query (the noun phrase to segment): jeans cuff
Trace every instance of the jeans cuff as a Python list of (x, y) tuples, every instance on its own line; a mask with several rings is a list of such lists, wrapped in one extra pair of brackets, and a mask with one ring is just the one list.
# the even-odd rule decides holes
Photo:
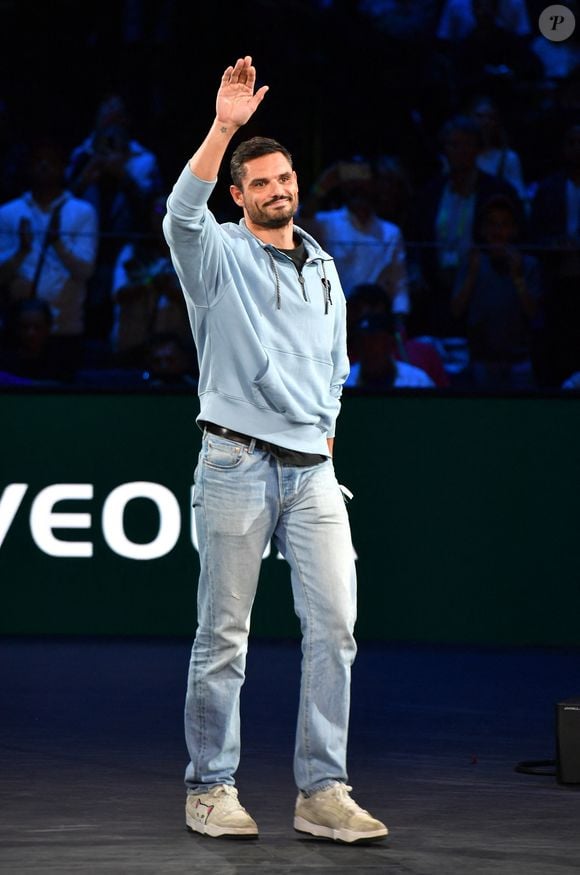
[(306, 798), (309, 798), (319, 792), (329, 789), (330, 787), (338, 785), (344, 782), (335, 779), (331, 779), (320, 783), (309, 790), (300, 790), (301, 794)]

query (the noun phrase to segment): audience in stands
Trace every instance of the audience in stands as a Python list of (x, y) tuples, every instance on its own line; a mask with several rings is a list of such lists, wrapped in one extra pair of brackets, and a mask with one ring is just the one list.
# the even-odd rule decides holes
[(423, 312), (415, 315), (423, 333), (445, 336), (453, 334), (456, 326), (451, 316), (450, 305), (459, 264), (477, 240), (475, 232), (482, 207), (493, 194), (504, 194), (518, 204), (518, 213), (524, 212), (516, 192), (510, 184), (479, 169), (476, 162), (483, 142), (480, 126), (471, 118), (462, 115), (446, 122), (441, 135), (445, 169), (417, 194), (414, 234), (416, 240), (424, 244), (421, 254), (421, 264), (426, 286), (426, 299), (417, 305)]
[[(348, 300), (355, 286), (361, 283), (377, 283), (383, 287), (385, 296), (390, 300), (393, 314), (404, 320), (410, 309), (407, 279), (405, 246), (400, 229), (393, 223), (377, 216), (376, 177), (369, 162), (361, 160), (338, 161), (325, 170), (313, 187), (301, 210), (300, 220), (303, 225), (335, 259), (344, 292)], [(323, 210), (318, 208), (322, 200), (331, 193), (343, 204), (335, 209)]]
[(460, 37), (447, 47), (453, 58), (460, 81), (459, 85), (461, 98), (466, 98), (477, 92), (491, 93), (495, 96), (507, 94), (513, 98), (541, 79), (543, 72), (542, 63), (530, 48), (528, 41), (504, 26), (497, 14), (501, 0), (471, 0), (471, 10), (475, 24), (465, 36)]
[(106, 338), (111, 330), (112, 306), (110, 295), (113, 270), (122, 245), (128, 238), (144, 231), (146, 207), (152, 196), (161, 190), (160, 172), (155, 155), (131, 137), (129, 116), (124, 102), (119, 95), (112, 95), (101, 103), (97, 111), (94, 130), (71, 154), (67, 170), (68, 184), (74, 194), (93, 205), (98, 214), (101, 233), (101, 243), (97, 270), (90, 286), (87, 309), (88, 335), (100, 339)]
[(509, 147), (507, 134), (501, 122), (497, 104), (487, 96), (476, 97), (471, 106), (471, 115), (480, 126), (482, 135), (482, 145), (477, 157), (477, 165), (479, 169), (512, 185), (523, 203), (527, 202), (528, 197), (520, 159), (517, 153)]
[(64, 186), (65, 161), (60, 146), (52, 140), (37, 143), (30, 155), (29, 172), (30, 190), (0, 207), (0, 284), (4, 284), (9, 303), (22, 299), (37, 298), (47, 302), (51, 308), (53, 346), (64, 366), (75, 369), (82, 361), (85, 324), (85, 303), (88, 281), (94, 269), (97, 249), (97, 214), (91, 205), (75, 197)]
[(538, 261), (531, 256), (523, 254), (517, 246), (519, 231), (517, 210), (510, 200), (500, 195), (492, 198), (483, 208), (481, 218), (481, 246), (473, 247), (460, 265), (451, 307), (454, 317), (464, 318), (471, 357), (469, 373), (475, 388), (494, 389), (528, 389), (533, 386), (532, 355), (533, 332), (539, 313), (541, 291)]
[(477, 15), (482, 6), (491, 7), (494, 17), (494, 23), (509, 32), (521, 36), (527, 36), (531, 31), (530, 22), (525, 0), (500, 0), (496, 3), (490, 4), (483, 4), (474, 0), (445, 0), (442, 10), (437, 31), (437, 35), (440, 39), (454, 42), (465, 38), (472, 34), (477, 25)]
[(580, 115), (579, 121), (570, 125), (565, 132), (561, 146), (560, 168), (541, 182), (532, 204), (531, 221), (531, 234), (533, 241), (541, 246), (546, 288), (546, 317), (542, 351), (542, 382), (557, 387), (571, 373), (580, 369)]
[(386, 387), (447, 387), (450, 382), (437, 351), (432, 344), (408, 339), (404, 327), (394, 318), (381, 285), (364, 283), (355, 288), (348, 304), (349, 335), (351, 372), (346, 385), (376, 389), (379, 383)]
[(169, 250), (162, 231), (162, 221), (165, 214), (165, 197), (156, 197), (151, 204), (149, 234), (141, 239), (124, 246), (117, 260), (113, 276), (112, 293), (114, 308), (111, 344), (115, 362), (120, 365), (137, 366), (142, 364), (145, 350), (150, 337), (160, 332), (175, 332), (183, 343), (191, 345), (191, 331), (183, 294), (171, 261)]
[[(277, 80), (270, 71), (280, 64), (279, 47), (264, 46), (260, 68), (282, 102), (269, 105), (269, 131), (290, 145), (299, 167), (302, 205), (298, 219), (336, 258), (347, 296), (352, 363), (368, 377), (390, 321), (392, 356), (384, 358), (379, 383), (396, 382), (406, 365), (420, 368), (436, 386), (525, 386), (556, 390), (580, 370), (580, 147), (580, 28), (564, 42), (550, 42), (537, 31), (541, 0), (322, 0), (308, 5), (308, 22), (283, 49), (284, 59), (301, 58), (294, 80)], [(191, 337), (181, 292), (159, 231), (163, 183), (177, 177), (192, 134), (173, 107), (191, 101), (191, 128), (195, 129), (195, 96), (183, 76), (191, 10), (180, 0), (152, 12), (142, 0), (135, 0), (129, 22), (124, 14), (97, 20), (85, 37), (78, 21), (71, 51), (87, 65), (77, 64), (75, 76), (62, 77), (62, 67), (47, 65), (28, 94), (35, 57), (43, 57), (46, 39), (31, 32), (28, 52), (30, 75), (6, 82), (0, 100), (0, 366), (7, 380), (75, 380), (78, 385), (166, 386), (172, 371), (152, 366), (153, 358), (188, 362), (171, 385), (191, 387)], [(68, 162), (64, 187), (61, 156), (37, 154), (38, 130), (53, 130)], [(217, 187), (212, 202), (221, 220), (239, 220), (225, 188)], [(382, 310), (361, 316), (360, 284), (378, 288)], [(265, 19), (262, 6), (232, 12), (248, 26)], [(286, 23), (290, 0), (270, 5), (267, 20)], [(298, 90), (308, 85), (308, 105), (288, 112)], [(567, 131), (560, 154), (553, 147), (563, 125)], [(54, 7), (55, 27), (64, 25), (64, 8)], [(368, 71), (363, 85), (353, 81), (352, 69)], [(219, 21), (219, 8), (206, 8), (207, 22)], [(498, 195), (493, 213), (483, 206)], [(30, 167), (30, 192), (22, 193)], [(577, 0), (564, 4), (578, 15)], [(348, 65), (342, 47), (348, 33)]]
[(54, 342), (52, 331), (53, 317), (49, 304), (44, 300), (29, 298), (14, 302), (8, 309), (0, 346), (0, 371), (35, 382), (71, 382), (74, 376), (74, 372), (69, 362), (63, 360)]
[(186, 346), (179, 335), (169, 332), (155, 334), (150, 339), (145, 359), (146, 366), (143, 374), (143, 378), (146, 385), (152, 388), (186, 388), (195, 389), (197, 385), (197, 370), (190, 346)]
[(14, 113), (10, 108), (7, 101), (0, 95), (0, 204), (19, 196), (26, 184), (23, 167), (25, 151), (25, 144), (19, 136), (14, 118)]
[(424, 371), (408, 363), (395, 359), (392, 353), (394, 324), (390, 314), (367, 316), (357, 324), (355, 330), (356, 338), (360, 344), (360, 354), (357, 362), (352, 363), (349, 376), (345, 384), (346, 388), (361, 388), (374, 391), (382, 391), (394, 388), (431, 388), (435, 385)]

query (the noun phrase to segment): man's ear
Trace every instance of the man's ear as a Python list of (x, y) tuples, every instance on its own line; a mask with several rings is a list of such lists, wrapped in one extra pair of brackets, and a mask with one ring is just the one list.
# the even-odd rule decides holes
[(230, 187), (230, 193), (233, 199), (237, 206), (243, 207), (243, 194), (241, 190), (236, 186), (232, 184)]

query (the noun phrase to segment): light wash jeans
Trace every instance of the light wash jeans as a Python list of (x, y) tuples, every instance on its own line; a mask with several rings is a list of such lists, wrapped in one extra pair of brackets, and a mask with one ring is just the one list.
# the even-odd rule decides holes
[(322, 789), (338, 781), (347, 782), (346, 753), (350, 697), (350, 670), (357, 650), (353, 635), (356, 611), (356, 578), (348, 517), (331, 461), (304, 468), (283, 466), (270, 454), (205, 432), (195, 477), (194, 503), (200, 562), (198, 598), (198, 627), (190, 662), (185, 712), (185, 736), (191, 760), (184, 781), (189, 792), (203, 792), (218, 784), (233, 784), (240, 757), (240, 729), (239, 700), (244, 677), (250, 619), (263, 553), (272, 538), (290, 565), (294, 604), (302, 629), (302, 677), (294, 760), (296, 786), (307, 793)]

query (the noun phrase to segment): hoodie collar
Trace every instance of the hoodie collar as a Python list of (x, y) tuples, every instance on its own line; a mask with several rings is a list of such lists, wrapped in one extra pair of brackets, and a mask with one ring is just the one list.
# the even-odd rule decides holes
[[(293, 224), (293, 231), (304, 240), (308, 255), (307, 261), (317, 260), (328, 261), (333, 261), (332, 256), (327, 253), (310, 234), (295, 224)], [(239, 226), (245, 233), (259, 244), (264, 249), (276, 252), (280, 251), (272, 244), (263, 242), (252, 233), (248, 228), (244, 218), (240, 218)]]

